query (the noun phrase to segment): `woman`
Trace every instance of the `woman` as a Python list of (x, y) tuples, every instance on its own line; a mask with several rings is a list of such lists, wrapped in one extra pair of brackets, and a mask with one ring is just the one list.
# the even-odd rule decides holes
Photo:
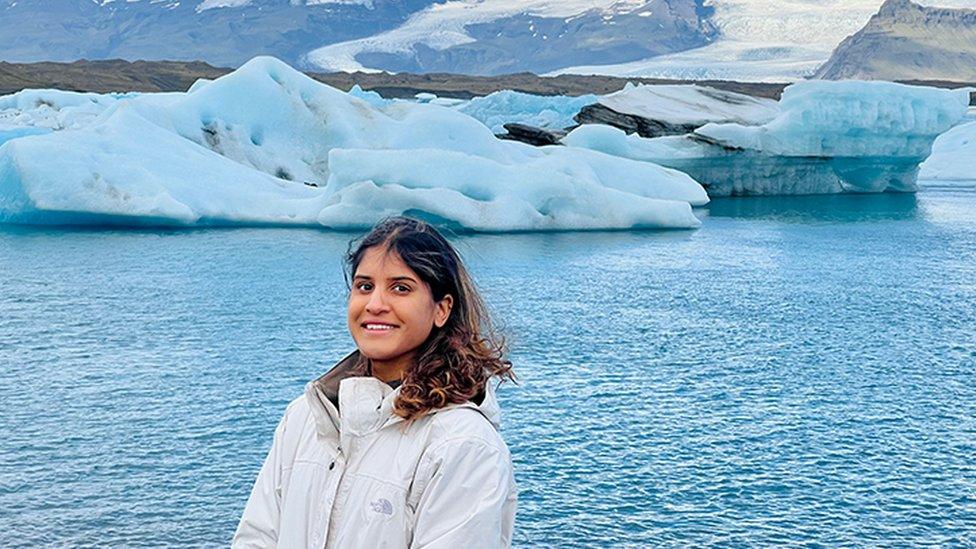
[(233, 542), (233, 547), (338, 548), (410, 547), (414, 548), (503, 547), (510, 545), (516, 504), (516, 491), (509, 452), (497, 431), (499, 413), (490, 378), (513, 379), (510, 363), (502, 358), (503, 346), (494, 340), (485, 307), (454, 248), (427, 223), (398, 216), (379, 223), (347, 256), (350, 287), (347, 322), (357, 349), (325, 374), (307, 384), (304, 393), (287, 407), (247, 503)]

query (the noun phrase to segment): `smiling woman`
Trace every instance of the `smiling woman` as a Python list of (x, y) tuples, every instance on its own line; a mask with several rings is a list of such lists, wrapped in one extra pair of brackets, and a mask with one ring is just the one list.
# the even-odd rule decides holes
[(234, 547), (486, 547), (510, 546), (516, 506), (516, 490), (509, 451), (498, 433), (499, 411), (490, 378), (514, 379), (502, 342), (494, 337), (487, 311), (457, 252), (432, 226), (407, 217), (392, 217), (375, 226), (347, 255), (350, 283), (347, 321), (357, 349), (322, 376), (308, 383), (303, 394), (290, 403), (275, 432), (272, 447), (258, 475), (232, 543)]
[(454, 296), (445, 293), (437, 302), (433, 298), (429, 285), (420, 282), (413, 271), (396, 253), (387, 248), (374, 246), (366, 249), (358, 263), (349, 300), (348, 313), (349, 329), (361, 353), (368, 358), (373, 375), (386, 382), (401, 380), (417, 351), (434, 328), (442, 328), (450, 315)]

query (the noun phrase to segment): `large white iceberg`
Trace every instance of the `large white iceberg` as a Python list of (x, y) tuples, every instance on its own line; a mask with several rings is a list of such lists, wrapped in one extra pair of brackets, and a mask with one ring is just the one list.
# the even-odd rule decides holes
[(810, 81), (792, 85), (785, 90), (774, 118), (760, 125), (733, 123), (709, 123), (687, 135), (648, 139), (628, 135), (615, 128), (585, 125), (575, 130), (562, 140), (566, 144), (671, 167), (686, 172), (704, 185), (711, 196), (855, 192), (916, 191), (919, 164), (929, 155), (935, 139), (960, 121), (965, 114), (969, 98), (968, 90), (947, 90), (882, 82), (842, 82)]
[(539, 148), (498, 140), (484, 124), (451, 108), (402, 102), (373, 105), (315, 81), (275, 59), (261, 56), (222, 78), (195, 86), (192, 92), (142, 95), (115, 100), (88, 126), (14, 138), (0, 146), (0, 221), (33, 224), (97, 223), (318, 225), (336, 228), (364, 228), (386, 215), (406, 212), (464, 229), (487, 231), (603, 229), (610, 228), (692, 228), (699, 224), (690, 207), (708, 202), (704, 189), (684, 173), (652, 164), (562, 147)]

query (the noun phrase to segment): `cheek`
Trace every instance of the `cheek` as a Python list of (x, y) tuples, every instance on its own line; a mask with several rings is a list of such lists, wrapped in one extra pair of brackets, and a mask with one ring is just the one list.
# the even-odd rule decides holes
[(355, 296), (350, 296), (347, 302), (347, 320), (351, 330), (357, 324), (356, 320), (360, 315), (363, 308), (363, 306), (360, 299)]
[(426, 301), (421, 301), (412, 308), (411, 320), (411, 324), (414, 332), (419, 334), (425, 337), (434, 327), (434, 318), (435, 309), (430, 306)]

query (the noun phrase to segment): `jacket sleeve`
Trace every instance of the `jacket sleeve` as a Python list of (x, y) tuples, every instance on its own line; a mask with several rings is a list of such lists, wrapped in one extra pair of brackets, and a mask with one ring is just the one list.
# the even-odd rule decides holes
[(462, 439), (446, 442), (431, 450), (422, 458), (415, 483), (420, 482), (422, 492), (416, 507), (411, 549), (468, 548), (497, 548), (510, 546), (516, 509), (517, 492), (508, 451), (480, 439)]
[(282, 466), (282, 450), (284, 433), (288, 414), (286, 410), (275, 431), (271, 448), (263, 463), (247, 502), (231, 544), (233, 548), (248, 548), (252, 549), (276, 547), (278, 541), (281, 498)]

